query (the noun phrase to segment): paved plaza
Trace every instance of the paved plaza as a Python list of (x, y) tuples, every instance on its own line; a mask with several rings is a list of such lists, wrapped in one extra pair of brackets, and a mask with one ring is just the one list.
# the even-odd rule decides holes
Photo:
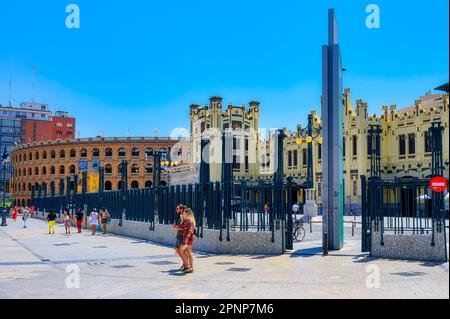
[[(259, 298), (263, 299), (278, 298), (449, 298), (449, 263), (440, 264), (392, 260), (373, 259), (358, 253), (360, 228), (356, 230), (355, 238), (351, 238), (351, 228), (346, 227), (346, 249), (323, 258), (320, 253), (320, 232), (314, 224), (313, 233), (309, 233), (309, 224), (304, 224), (308, 231), (304, 242), (295, 244), (293, 253), (277, 256), (233, 256), (195, 253), (195, 274), (184, 274), (177, 271), (181, 263), (172, 248), (134, 239), (111, 235), (92, 236), (86, 230), (81, 234), (64, 235), (64, 226), (57, 224), (57, 235), (47, 235), (47, 224), (41, 220), (31, 219), (27, 229), (22, 229), (22, 221), (15, 222), (9, 219), (7, 227), (0, 228), (0, 298), (202, 298)], [(73, 273), (73, 269), (79, 269), (79, 288), (69, 288)]]

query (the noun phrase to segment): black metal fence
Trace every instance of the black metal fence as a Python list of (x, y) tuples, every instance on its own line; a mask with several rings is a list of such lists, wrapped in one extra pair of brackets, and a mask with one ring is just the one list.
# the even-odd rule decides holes
[(229, 231), (271, 231), (274, 241), (274, 231), (284, 225), (280, 221), (289, 222), (292, 218), (290, 196), (293, 187), (290, 181), (279, 184), (263, 181), (247, 181), (243, 180), (239, 183), (233, 182), (211, 182), (204, 184), (198, 184), (163, 186), (140, 189), (134, 189), (88, 193), (76, 193), (72, 191), (69, 195), (57, 196), (36, 196), (31, 201), (40, 212), (52, 209), (60, 213), (65, 208), (76, 209), (81, 208), (89, 212), (96, 208), (106, 207), (114, 219), (121, 219), (124, 211), (126, 220), (134, 221), (147, 222), (151, 224), (150, 229), (154, 229), (155, 223), (164, 224), (172, 224), (178, 222), (175, 208), (177, 204), (182, 203), (192, 208), (195, 214), (198, 227), (197, 235), (202, 237), (204, 228), (220, 230), (220, 241), (224, 236), (228, 241), (230, 237)]
[(422, 179), (414, 178), (404, 179), (384, 180), (377, 178), (370, 178), (366, 180), (365, 176), (362, 176), (362, 202), (363, 224), (362, 251), (370, 251), (371, 241), (371, 231), (374, 230), (381, 233), (381, 243), (383, 246), (383, 238), (384, 234), (408, 234), (413, 235), (428, 234), (432, 235), (432, 245), (434, 245), (436, 233), (445, 233), (445, 222), (448, 212), (445, 211), (444, 197), (444, 193), (433, 193), (429, 187), (430, 179)]

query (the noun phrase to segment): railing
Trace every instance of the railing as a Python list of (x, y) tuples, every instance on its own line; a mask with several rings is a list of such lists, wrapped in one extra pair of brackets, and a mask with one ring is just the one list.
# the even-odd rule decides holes
[(372, 229), (381, 233), (381, 240), (383, 244), (383, 234), (413, 235), (432, 234), (432, 245), (434, 245), (435, 234), (445, 232), (445, 223), (446, 215), (444, 201), (444, 194), (431, 192), (429, 186), (430, 180), (414, 178), (408, 179), (382, 180), (378, 178), (370, 178), (367, 182), (364, 176), (362, 179), (362, 189), (364, 197), (363, 202), (363, 222), (369, 235)]
[(197, 236), (203, 236), (203, 228), (220, 230), (220, 241), (225, 235), (228, 241), (230, 239), (229, 231), (271, 231), (273, 240), (274, 231), (281, 227), (280, 221), (289, 219), (291, 212), (290, 203), (288, 206), (288, 193), (292, 193), (291, 184), (285, 183), (281, 185), (260, 180), (251, 182), (243, 181), (239, 183), (227, 182), (211, 182), (204, 184), (196, 184), (164, 186), (139, 189), (108, 191), (93, 193), (82, 193), (59, 196), (39, 197), (32, 198), (32, 202), (39, 211), (54, 209), (57, 213), (68, 207), (72, 209), (82, 208), (87, 212), (104, 207), (108, 209), (113, 219), (121, 219), (124, 210), (126, 220), (150, 223), (152, 230), (155, 223), (168, 225), (179, 222), (175, 210), (176, 206), (181, 203), (191, 207), (195, 214), (198, 227)]

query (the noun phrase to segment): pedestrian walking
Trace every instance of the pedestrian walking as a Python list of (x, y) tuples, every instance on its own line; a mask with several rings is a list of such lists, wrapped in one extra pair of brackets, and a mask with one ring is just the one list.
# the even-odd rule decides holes
[(78, 233), (81, 233), (82, 231), (82, 224), (84, 217), (84, 211), (80, 208), (78, 208), (78, 210), (76, 214), (77, 224), (77, 229)]
[(267, 202), (264, 206), (264, 213), (267, 215), (269, 211), (269, 206)]
[(178, 204), (176, 208), (176, 213), (179, 219), (179, 221), (178, 225), (173, 223), (172, 228), (177, 229), (176, 242), (175, 251), (180, 257), (182, 261), (182, 265), (179, 270), (183, 270), (188, 268), (188, 266), (185, 262), (180, 250), (181, 242), (183, 238), (183, 234), (182, 230), (178, 229), (181, 227), (183, 220), (181, 213), (185, 211), (186, 210), (186, 206), (182, 204)]
[(96, 234), (97, 228), (99, 224), (99, 215), (97, 212), (96, 208), (94, 208), (90, 215), (90, 222), (92, 234), (93, 236)]
[(47, 220), (49, 227), (49, 234), (55, 234), (55, 225), (57, 217), (57, 216), (52, 208), (47, 216)]
[(17, 222), (18, 214), (19, 212), (18, 207), (14, 207), (12, 215), (12, 219), (16, 222)]
[(32, 219), (35, 213), (35, 206), (33, 205), (31, 205), (30, 210), (30, 216)]
[(192, 210), (188, 208), (182, 212), (183, 223), (180, 228), (183, 232), (183, 237), (180, 248), (180, 251), (184, 261), (187, 266), (183, 271), (186, 273), (194, 273), (194, 265), (192, 251), (192, 246), (194, 241), (195, 235), (195, 230), (196, 224), (195, 217)]
[(30, 209), (29, 211), (28, 207), (25, 207), (23, 211), (22, 218), (24, 225), (23, 223), (23, 228), (27, 228), (27, 221), (29, 217), (30, 213)]
[(63, 222), (64, 222), (65, 230), (66, 234), (70, 234), (71, 232), (71, 224), (73, 219), (69, 209), (65, 208), (67, 209), (64, 209)]
[(107, 208), (103, 208), (101, 211), (101, 216), (102, 229), (102, 233), (105, 234), (107, 233), (107, 225), (109, 218), (109, 212), (105, 209)]

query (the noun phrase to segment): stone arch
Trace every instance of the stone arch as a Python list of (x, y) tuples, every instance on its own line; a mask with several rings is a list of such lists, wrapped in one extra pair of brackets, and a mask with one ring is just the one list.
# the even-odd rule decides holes
[(135, 180), (131, 182), (131, 188), (134, 189), (138, 189), (139, 187), (139, 182)]
[(112, 189), (112, 182), (110, 181), (106, 181), (105, 184), (105, 191), (113, 190)]

